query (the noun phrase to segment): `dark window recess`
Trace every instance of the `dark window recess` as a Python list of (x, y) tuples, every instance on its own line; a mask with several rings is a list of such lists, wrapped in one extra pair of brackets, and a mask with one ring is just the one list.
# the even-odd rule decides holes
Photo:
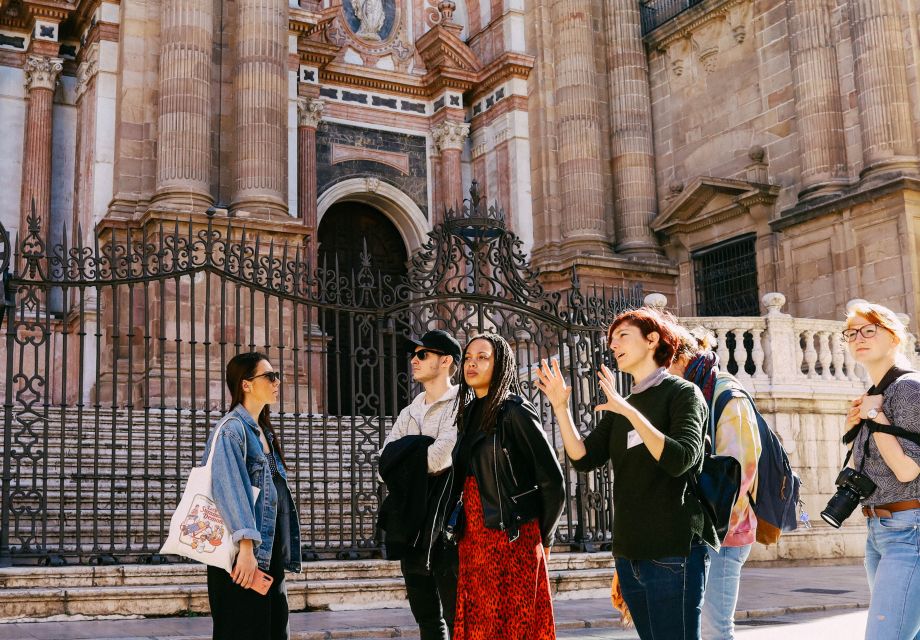
[(367, 104), (368, 100), (367, 94), (350, 92), (351, 91), (342, 90), (342, 100), (345, 101), (354, 102), (363, 104)]
[(482, 102), (479, 102), (474, 105), (473, 110), (473, 114), (476, 115), (480, 114), (482, 111)]
[(320, 90), (320, 95), (323, 97), (338, 99), (338, 90), (329, 88), (321, 87)]
[(491, 95), (490, 97), (486, 98), (486, 109), (487, 109), (491, 108), (494, 104), (494, 99)]
[(499, 88), (495, 93), (495, 100), (496, 102), (504, 98), (505, 96), (505, 92), (504, 88)]
[(460, 96), (450, 96), (449, 98), (450, 104), (451, 106), (455, 106), (457, 107), (461, 106)]
[(425, 114), (425, 104), (423, 103), (410, 102), (403, 100), (401, 107), (402, 111), (415, 112), (413, 113)]
[(316, 74), (315, 70), (305, 69), (303, 72), (303, 81), (308, 82), (316, 82)]
[(755, 236), (751, 234), (720, 243), (692, 253), (697, 311), (698, 316), (759, 316), (759, 303), (755, 246)]
[(436, 112), (441, 109), (445, 107), (445, 101), (443, 96), (439, 98), (434, 102), (433, 107), (434, 111)]
[(25, 47), (24, 37), (17, 37), (1, 34), (0, 35), (0, 45), (9, 46), (14, 47), (18, 49), (24, 49)]
[(39, 25), (39, 37), (46, 38), (55, 38), (55, 27), (50, 25)]
[(397, 100), (392, 98), (389, 99), (376, 96), (372, 96), (372, 105), (375, 106), (389, 107), (387, 108), (397, 109)]
[(76, 55), (76, 45), (61, 44), (59, 48), (59, 56), (66, 57), (74, 58)]

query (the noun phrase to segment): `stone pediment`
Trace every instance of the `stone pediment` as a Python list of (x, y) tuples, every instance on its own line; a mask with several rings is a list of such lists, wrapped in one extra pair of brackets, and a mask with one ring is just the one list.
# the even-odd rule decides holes
[(651, 226), (653, 230), (669, 235), (674, 233), (689, 232), (741, 215), (751, 213), (752, 207), (771, 207), (780, 192), (780, 186), (725, 178), (699, 177), (686, 188), (652, 221)]
[(428, 70), (430, 75), (453, 78), (462, 85), (469, 83), (464, 89), (471, 87), (475, 82), (482, 65), (477, 56), (467, 44), (460, 39), (461, 25), (451, 23), (436, 25), (417, 40), (416, 47)]

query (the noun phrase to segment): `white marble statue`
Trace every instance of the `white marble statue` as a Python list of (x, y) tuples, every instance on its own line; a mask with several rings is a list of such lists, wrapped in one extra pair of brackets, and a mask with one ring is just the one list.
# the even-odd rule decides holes
[(360, 22), (360, 27), (357, 33), (358, 37), (368, 40), (381, 40), (379, 33), (383, 27), (385, 19), (385, 13), (383, 4), (383, 0), (352, 0), (352, 5), (356, 16)]

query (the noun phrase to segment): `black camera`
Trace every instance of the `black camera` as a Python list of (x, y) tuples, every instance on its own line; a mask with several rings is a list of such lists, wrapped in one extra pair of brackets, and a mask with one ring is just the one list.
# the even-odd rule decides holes
[(830, 498), (826, 507), (820, 514), (823, 520), (835, 528), (839, 528), (842, 524), (853, 512), (861, 500), (870, 496), (876, 490), (876, 485), (871, 478), (849, 467), (845, 467), (840, 472), (835, 482), (837, 489), (836, 493)]

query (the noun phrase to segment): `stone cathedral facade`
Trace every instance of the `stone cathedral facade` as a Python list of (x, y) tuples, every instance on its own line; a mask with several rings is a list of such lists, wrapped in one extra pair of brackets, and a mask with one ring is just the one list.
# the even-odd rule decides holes
[(210, 207), (274, 238), (347, 255), (363, 235), (386, 268), (397, 272), (444, 215), (444, 207), (461, 201), (474, 178), (490, 202), (498, 202), (548, 286), (565, 286), (575, 266), (583, 283), (635, 283), (666, 294), (679, 315), (757, 315), (765, 292), (784, 292), (795, 317), (839, 318), (850, 298), (870, 298), (912, 315), (916, 331), (920, 257), (920, 0), (0, 0), (0, 222), (12, 232), (25, 230), (32, 203), (44, 229), (85, 238), (172, 220), (200, 220)]

